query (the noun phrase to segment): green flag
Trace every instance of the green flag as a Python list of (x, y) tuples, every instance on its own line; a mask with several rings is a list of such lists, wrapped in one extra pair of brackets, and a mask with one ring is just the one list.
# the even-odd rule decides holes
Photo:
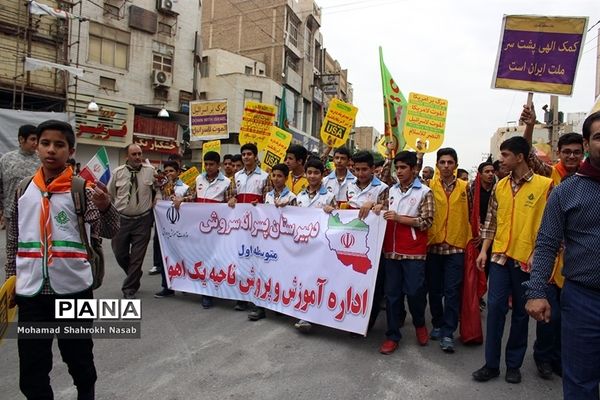
[(379, 47), (380, 62), (382, 82), (384, 111), (384, 117), (385, 121), (384, 134), (386, 138), (386, 142), (388, 147), (391, 151), (390, 157), (394, 157), (395, 153), (403, 150), (405, 146), (405, 140), (402, 131), (408, 104), (406, 99), (392, 77), (384, 63), (382, 49), (383, 48)]
[(277, 125), (280, 129), (285, 130), (287, 131), (288, 123), (287, 115), (286, 102), (286, 90), (287, 89), (283, 88), (282, 96), (279, 107), (278, 112)]

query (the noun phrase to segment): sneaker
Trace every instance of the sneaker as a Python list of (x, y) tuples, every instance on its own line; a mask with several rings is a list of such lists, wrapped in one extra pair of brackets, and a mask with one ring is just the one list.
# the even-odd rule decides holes
[(151, 275), (155, 275), (160, 274), (160, 270), (159, 269), (157, 266), (153, 266), (149, 271), (148, 274)]
[(213, 300), (211, 297), (207, 296), (202, 296), (202, 301), (201, 299), (202, 305), (202, 306), (204, 309), (208, 309), (212, 307), (213, 305)]
[(553, 368), (551, 363), (549, 362), (536, 361), (536, 365), (538, 372), (539, 376), (543, 379), (549, 380), (552, 379), (553, 372)]
[(430, 339), (435, 341), (441, 339), (441, 329), (439, 328), (433, 328), (430, 334)]
[(506, 382), (516, 384), (520, 383), (522, 379), (520, 371), (518, 368), (514, 369), (510, 368), (508, 368), (506, 372), (505, 379)]
[(295, 328), (299, 330), (300, 332), (305, 333), (309, 333), (312, 327), (311, 323), (308, 322), (303, 320), (300, 320), (294, 324)]
[(482, 299), (484, 298), (480, 299), (479, 306), (480, 311), (482, 312), (486, 310), (487, 305), (484, 299)]
[(379, 352), (382, 354), (388, 355), (393, 353), (398, 347), (398, 342), (390, 339), (386, 339), (382, 344), (379, 349)]
[(170, 289), (164, 288), (159, 292), (155, 293), (154, 296), (156, 298), (161, 298), (170, 297), (174, 296), (175, 293), (176, 292)]
[(251, 311), (248, 315), (248, 319), (252, 321), (257, 321), (266, 317), (266, 313), (264, 308), (258, 306), (255, 310)]
[(416, 330), (416, 335), (418, 342), (421, 346), (423, 346), (427, 345), (429, 338), (428, 332), (426, 326), (421, 326), (423, 327), (417, 327)]
[(454, 353), (454, 341), (452, 338), (448, 337), (443, 337), (440, 342), (440, 346), (443, 351), (447, 353)]
[(499, 376), (500, 372), (499, 369), (494, 369), (486, 367), (488, 366), (483, 366), (483, 367), (473, 373), (472, 375), (475, 381), (481, 382), (485, 382), (490, 380)]
[(245, 301), (237, 301), (235, 306), (234, 309), (236, 311), (243, 311), (247, 310), (247, 302)]

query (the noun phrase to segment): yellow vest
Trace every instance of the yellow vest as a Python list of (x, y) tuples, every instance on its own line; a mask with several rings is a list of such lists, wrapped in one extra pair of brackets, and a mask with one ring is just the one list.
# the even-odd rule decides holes
[(433, 193), (435, 202), (435, 210), (433, 223), (428, 232), (428, 245), (432, 245), (445, 243), (458, 248), (465, 249), (469, 241), (472, 237), (469, 218), (469, 208), (467, 192), (468, 183), (457, 179), (455, 188), (450, 195), (446, 193), (439, 178), (433, 178), (430, 183), (430, 187)]
[(294, 184), (293, 175), (290, 171), (286, 181), (286, 185), (290, 191), (291, 191), (296, 195), (300, 193), (300, 192), (308, 187), (308, 181), (306, 177), (304, 176), (300, 177)]
[(521, 186), (517, 193), (513, 195), (510, 177), (505, 177), (496, 186), (495, 193), (498, 204), (497, 219), (497, 229), (493, 244), (492, 252), (504, 254), (518, 262), (527, 263), (533, 251), (546, 203), (549, 190), (552, 184), (552, 180), (535, 173), (532, 179)]

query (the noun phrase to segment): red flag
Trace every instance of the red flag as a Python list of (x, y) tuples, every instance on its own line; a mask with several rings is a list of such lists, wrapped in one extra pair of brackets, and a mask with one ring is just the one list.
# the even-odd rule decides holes
[[(466, 249), (465, 256), (464, 277), (462, 291), (462, 299), (460, 317), (460, 333), (461, 341), (466, 344), (479, 344), (483, 343), (483, 335), (479, 305), (481, 297), (487, 292), (487, 283), (485, 272), (479, 270), (476, 265), (476, 260), (479, 253), (479, 248), (472, 239), (468, 244)], [(480, 232), (480, 195), (481, 179), (480, 174), (477, 174), (474, 184), (473, 205), (470, 221), (472, 232), (474, 238), (479, 237)]]

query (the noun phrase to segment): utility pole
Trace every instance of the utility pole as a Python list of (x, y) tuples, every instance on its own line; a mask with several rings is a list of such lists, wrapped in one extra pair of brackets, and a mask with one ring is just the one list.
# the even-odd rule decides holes
[(552, 152), (552, 158), (553, 162), (556, 162), (558, 158), (558, 144), (560, 123), (559, 122), (558, 97), (558, 96), (552, 94), (550, 101), (550, 108), (552, 112), (552, 121), (550, 129), (550, 141)]

